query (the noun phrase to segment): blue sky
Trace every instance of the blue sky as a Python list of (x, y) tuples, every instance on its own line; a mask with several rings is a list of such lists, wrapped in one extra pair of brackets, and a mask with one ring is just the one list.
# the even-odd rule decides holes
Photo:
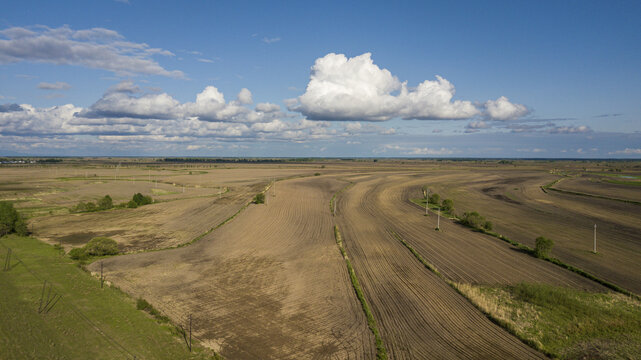
[(641, 158), (641, 3), (634, 1), (593, 2), (589, 1), (333, 2), (251, 2), (103, 0), (97, 1), (25, 1), (4, 3), (0, 19), (0, 155), (354, 156), (483, 157)]

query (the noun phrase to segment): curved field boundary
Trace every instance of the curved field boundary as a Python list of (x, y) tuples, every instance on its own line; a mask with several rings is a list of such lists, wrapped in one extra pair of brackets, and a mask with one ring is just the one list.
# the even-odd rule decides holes
[[(567, 264), (557, 258), (550, 257), (546, 256), (541, 259), (552, 263), (563, 268), (573, 272), (619, 293), (641, 300), (641, 296), (634, 293), (606, 280), (600, 278), (584, 270), (569, 264)], [(471, 231), (479, 232), (501, 240), (506, 242), (525, 252), (534, 256), (534, 249), (528, 246), (515, 241), (495, 232), (489, 231), (482, 229), (474, 229), (470, 228)], [(467, 227), (460, 222), (461, 219), (455, 215), (452, 219), (459, 225)], [(408, 199), (408, 202), (422, 209), (425, 209), (414, 202)]]
[(367, 318), (368, 326), (374, 335), (377, 354), (376, 357), (381, 360), (388, 358), (387, 353), (375, 320), (366, 300), (359, 282), (352, 265), (344, 248), (341, 235), (338, 226), (335, 224), (334, 229), (335, 239), (341, 253), (346, 263), (350, 275), (350, 279), (358, 299)]
[(602, 199), (622, 202), (641, 206), (641, 202), (633, 200), (625, 199), (610, 197), (594, 194), (573, 191), (554, 188), (553, 186), (559, 183), (564, 178), (560, 178), (548, 184), (541, 186), (541, 188), (546, 194), (548, 189), (549, 190), (573, 195), (589, 197)]
[(504, 329), (527, 345), (545, 354), (546, 356), (553, 357), (553, 355), (544, 349), (539, 344), (528, 339), (520, 336), (518, 332), (508, 323), (494, 316), (490, 313), (486, 311), (470, 298), (464, 292), (459, 289), (458, 283), (451, 281), (446, 278), (438, 271), (434, 265), (428, 262), (410, 245), (399, 235), (392, 230), (387, 230), (392, 236), (398, 240), (415, 256), (418, 261), (444, 281), (458, 293), (468, 300), (472, 305), (480, 311), (491, 321)]

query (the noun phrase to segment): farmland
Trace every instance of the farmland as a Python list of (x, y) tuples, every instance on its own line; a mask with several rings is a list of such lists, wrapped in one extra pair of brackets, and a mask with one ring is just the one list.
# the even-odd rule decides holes
[[(193, 163), (107, 158), (103, 159), (66, 159), (59, 163), (0, 166), (0, 201), (10, 201), (26, 220), (32, 236), (49, 248), (54, 245), (67, 253), (97, 237), (108, 237), (116, 241), (119, 255), (86, 260), (81, 266), (96, 276), (102, 266), (109, 282), (133, 299), (143, 298), (179, 329), (192, 319), (194, 336), (198, 344), (229, 359), (365, 359), (387, 357), (393, 359), (445, 358), (542, 358), (551, 355), (571, 358), (604, 354), (633, 354), (629, 350), (616, 348), (616, 342), (605, 342), (598, 350), (553, 341), (552, 337), (532, 338), (480, 306), (469, 294), (483, 291), (488, 301), (526, 284), (566, 290), (580, 299), (616, 299), (613, 303), (638, 309), (641, 292), (641, 186), (637, 184), (641, 171), (639, 162), (508, 161), (352, 160), (283, 161), (270, 163)], [(454, 211), (442, 213), (438, 224), (434, 206), (427, 216), (420, 204), (424, 187), (454, 202)], [(460, 224), (457, 218), (475, 210), (493, 224), (491, 232), (476, 231)], [(535, 257), (529, 250), (540, 235), (555, 240), (549, 256), (566, 267)], [(109, 194), (115, 207), (86, 213), (72, 210), (79, 202), (97, 201)], [(133, 208), (124, 206), (136, 192), (152, 198), (153, 203)], [(592, 253), (593, 227), (597, 223), (597, 253)], [(626, 326), (636, 334), (639, 326), (632, 316)], [(257, 193), (265, 194), (265, 204), (251, 203)], [(557, 316), (537, 307), (539, 316)], [(614, 290), (619, 289), (627, 294), (624, 302)]]

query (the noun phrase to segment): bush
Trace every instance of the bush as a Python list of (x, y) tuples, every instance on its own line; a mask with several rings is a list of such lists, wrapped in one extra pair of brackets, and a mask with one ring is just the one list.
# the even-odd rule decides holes
[(437, 193), (433, 193), (429, 195), (429, 199), (428, 200), (429, 204), (431, 204), (438, 205), (440, 202), (440, 197)]
[(150, 204), (153, 202), (152, 198), (149, 196), (145, 196), (140, 193), (137, 193), (133, 196), (132, 201), (133, 201), (139, 206)]
[(113, 202), (112, 198), (108, 195), (105, 195), (102, 199), (99, 200), (97, 206), (99, 210), (105, 210), (113, 208)]
[(85, 247), (80, 247), (82, 248), (74, 248), (70, 250), (68, 254), (72, 259), (77, 260), (85, 260), (89, 257), (84, 248)]
[(117, 243), (113, 240), (109, 238), (105, 237), (96, 237), (89, 241), (85, 246), (78, 248), (74, 248), (70, 250), (68, 254), (72, 259), (77, 260), (87, 260), (89, 257), (94, 256), (115, 255), (119, 253), (118, 247)]
[(477, 229), (492, 230), (492, 223), (488, 221), (476, 211), (472, 212), (465, 212), (461, 219), (461, 223), (469, 227)]
[(263, 204), (265, 200), (265, 196), (264, 193), (259, 193), (254, 197), (253, 202), (256, 204)]
[(441, 208), (442, 210), (446, 212), (450, 212), (453, 211), (454, 207), (453, 202), (451, 199), (445, 199), (442, 201)]
[(19, 235), (24, 236), (28, 234), (27, 226), (23, 219), (14, 207), (12, 203), (8, 202), (0, 202), (0, 236), (2, 236), (11, 233), (15, 233)]
[(93, 256), (115, 255), (119, 252), (117, 243), (112, 239), (105, 237), (96, 237), (89, 241), (84, 247), (85, 250), (88, 255)]
[(151, 307), (151, 306), (146, 300), (142, 298), (138, 298), (136, 308), (137, 306), (137, 310), (145, 310)]
[(541, 236), (537, 238), (536, 239), (535, 244), (535, 248), (534, 252), (536, 256), (540, 258), (544, 258), (548, 256), (548, 254), (551, 250), (554, 244), (553, 240)]
[(127, 204), (127, 208), (137, 208), (138, 206), (137, 202), (134, 200), (130, 200)]

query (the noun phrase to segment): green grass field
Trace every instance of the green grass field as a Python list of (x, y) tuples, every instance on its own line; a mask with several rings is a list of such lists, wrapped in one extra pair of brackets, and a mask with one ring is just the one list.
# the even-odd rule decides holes
[(638, 359), (641, 352), (641, 302), (621, 294), (613, 293), (594, 293), (540, 284), (530, 284), (522, 283), (515, 286), (503, 286), (499, 287), (456, 284), (457, 288), (469, 299), (485, 312), (507, 326), (521, 338), (549, 354), (562, 359)]
[[(183, 340), (172, 325), (159, 323), (145, 312), (136, 309), (136, 302), (118, 289), (107, 286), (101, 289), (99, 280), (89, 275), (58, 250), (33, 238), (12, 236), (0, 237), (0, 265), (4, 265), (9, 247), (12, 251), (11, 268), (7, 271), (0, 271), (0, 358), (6, 359), (208, 359), (214, 355), (194, 345), (194, 353), (189, 352)], [(49, 312), (38, 313), (44, 280), (52, 285), (51, 294), (47, 288), (44, 298), (59, 294), (60, 298)]]

